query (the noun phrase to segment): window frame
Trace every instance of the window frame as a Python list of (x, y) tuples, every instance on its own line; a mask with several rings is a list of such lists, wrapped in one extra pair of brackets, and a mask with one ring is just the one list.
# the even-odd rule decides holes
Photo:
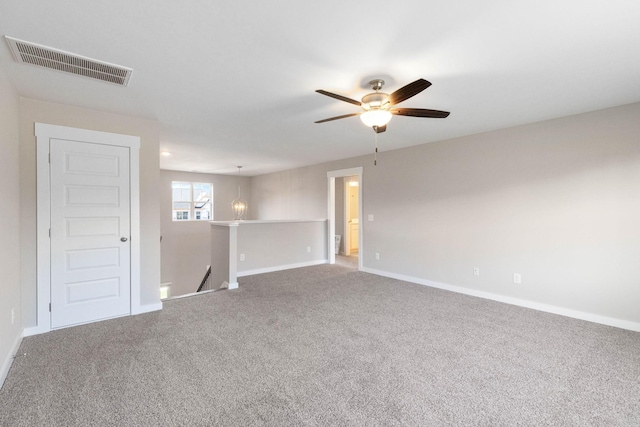
[[(213, 204), (213, 196), (214, 188), (213, 183), (203, 182), (175, 181), (171, 180), (171, 192), (172, 222), (210, 221), (212, 221), (214, 217)], [(189, 200), (175, 200), (175, 195), (174, 193), (176, 184), (187, 186), (189, 186)], [(198, 186), (209, 186), (208, 201), (202, 202), (202, 200), (194, 200), (195, 191), (201, 191), (195, 189)], [(204, 211), (200, 210), (208, 204), (210, 204), (210, 209), (206, 211), (210, 213), (210, 218), (197, 218), (197, 213)], [(177, 203), (184, 203), (189, 205), (188, 212), (186, 209), (176, 210), (174, 205)], [(183, 216), (186, 211), (187, 216), (186, 220), (177, 216)], [(176, 188), (180, 190), (184, 190), (187, 188)]]

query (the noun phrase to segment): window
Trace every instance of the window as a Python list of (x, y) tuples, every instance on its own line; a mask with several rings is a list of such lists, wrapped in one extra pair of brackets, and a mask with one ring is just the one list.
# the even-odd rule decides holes
[(212, 199), (213, 185), (208, 183), (201, 183), (179, 182), (174, 181), (172, 184), (172, 219), (176, 221), (201, 220), (213, 220), (212, 203)]

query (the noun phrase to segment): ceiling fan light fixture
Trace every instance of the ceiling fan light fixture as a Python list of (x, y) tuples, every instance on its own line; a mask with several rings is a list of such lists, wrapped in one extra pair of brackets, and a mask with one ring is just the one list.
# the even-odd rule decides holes
[(360, 117), (361, 121), (368, 127), (375, 127), (373, 126), (381, 127), (387, 125), (391, 119), (392, 115), (390, 111), (378, 109), (372, 109), (361, 114)]

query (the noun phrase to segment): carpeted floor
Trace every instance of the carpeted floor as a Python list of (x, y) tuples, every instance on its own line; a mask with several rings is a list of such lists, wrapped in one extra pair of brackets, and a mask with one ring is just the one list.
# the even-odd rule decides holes
[(162, 311), (66, 329), (25, 339), (0, 395), (0, 426), (243, 426), (256, 425), (423, 426), (636, 426), (640, 425), (640, 334), (357, 272), (350, 264), (324, 265), (241, 278), (239, 289), (168, 301)]
[(336, 255), (335, 257), (335, 261), (336, 265), (341, 266), (347, 267), (356, 270), (358, 269), (358, 256), (356, 255), (347, 256), (341, 255)]

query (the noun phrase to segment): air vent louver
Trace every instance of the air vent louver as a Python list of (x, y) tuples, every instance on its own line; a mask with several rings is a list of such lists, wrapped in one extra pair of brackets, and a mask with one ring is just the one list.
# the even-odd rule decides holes
[(41, 45), (20, 40), (5, 35), (5, 37), (16, 61), (83, 76), (108, 82), (123, 86), (127, 86), (132, 72), (132, 69), (89, 58)]

